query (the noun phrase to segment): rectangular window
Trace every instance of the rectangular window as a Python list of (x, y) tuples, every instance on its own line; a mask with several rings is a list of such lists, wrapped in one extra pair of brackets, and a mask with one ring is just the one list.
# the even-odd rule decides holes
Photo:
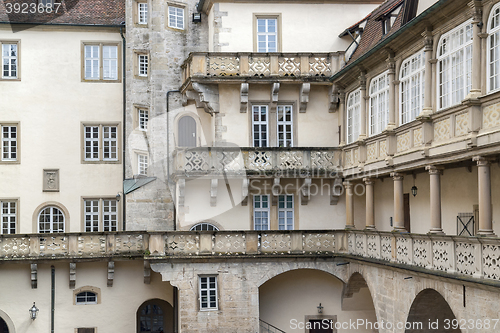
[(269, 195), (254, 195), (253, 217), (254, 219), (254, 230), (270, 230), (269, 216), (270, 214)]
[(168, 27), (183, 30), (184, 28), (184, 8), (172, 6), (168, 6)]
[(294, 230), (294, 204), (293, 195), (280, 195), (278, 198), (278, 224), (279, 230)]
[(118, 45), (109, 45), (101, 43), (89, 44), (84, 45), (84, 79), (89, 80), (118, 81), (118, 68), (119, 64), (118, 51)]
[(254, 105), (252, 108), (252, 116), (253, 138), (253, 147), (268, 147), (268, 105)]
[(148, 55), (144, 54), (139, 54), (138, 57), (138, 75), (143, 77), (147, 77), (148, 75)]
[(1, 160), (10, 162), (17, 161), (18, 157), (18, 134), (17, 125), (1, 125), (2, 137), (2, 152)]
[(118, 126), (114, 125), (87, 125), (83, 127), (84, 135), (84, 161), (94, 162), (97, 161), (108, 161), (115, 162), (119, 160), (118, 147)]
[(1, 210), (0, 215), (1, 225), (0, 234), (16, 234), (17, 210), (17, 201), (0, 201)]
[(138, 5), (138, 24), (142, 24), (146, 25), (148, 20), (148, 5), (149, 4), (140, 2), (140, 3), (136, 4)]
[(278, 18), (257, 18), (257, 52), (278, 52)]
[(147, 131), (148, 125), (148, 119), (149, 115), (148, 114), (148, 110), (144, 109), (138, 109), (138, 121), (139, 129), (145, 131)]
[(2, 79), (18, 79), (18, 50), (19, 46), (17, 42), (0, 42), (2, 55)]
[(148, 156), (143, 154), (138, 154), (138, 174), (141, 175), (147, 175), (148, 165)]
[(278, 147), (293, 147), (293, 132), (292, 105), (281, 105), (277, 107), (277, 139)]
[(118, 204), (116, 199), (84, 199), (84, 218), (85, 224), (84, 228), (85, 232), (112, 231), (118, 231)]
[(360, 89), (357, 90), (349, 94), (347, 101), (347, 143), (349, 144), (353, 142), (358, 139), (359, 135), (360, 127), (360, 105), (361, 107)]
[(205, 276), (203, 277), (199, 277), (199, 290), (200, 310), (218, 310), (217, 282), (217, 276)]

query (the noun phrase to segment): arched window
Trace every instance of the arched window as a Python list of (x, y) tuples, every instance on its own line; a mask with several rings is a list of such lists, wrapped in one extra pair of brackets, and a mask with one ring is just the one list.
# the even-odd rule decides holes
[(196, 122), (194, 118), (190, 116), (183, 116), (179, 119), (178, 126), (178, 147), (196, 147), (197, 138), (196, 131)]
[(53, 206), (44, 207), (40, 212), (38, 216), (38, 233), (50, 233), (65, 232), (65, 217), (63, 212), (57, 207)]
[(495, 91), (500, 89), (500, 2), (494, 6), (491, 12), (488, 20), (487, 31), (489, 35), (487, 41), (487, 78), (488, 76), (487, 84), (487, 88), (488, 92)]
[(137, 312), (137, 333), (141, 333), (145, 332), (152, 333), (169, 333), (173, 332), (173, 309), (171, 305), (163, 300), (156, 299), (147, 301), (140, 306)]
[(190, 231), (218, 231), (219, 229), (215, 226), (214, 225), (209, 223), (204, 222), (202, 223), (198, 223), (191, 227)]
[(400, 125), (413, 121), (419, 115), (423, 108), (424, 94), (424, 81), (425, 59), (423, 51), (420, 51), (403, 61), (400, 72)]
[(347, 144), (354, 142), (358, 138), (360, 129), (360, 108), (361, 104), (360, 93), (360, 89), (357, 89), (349, 94), (347, 101)]
[(438, 45), (437, 57), (438, 61), (437, 66), (438, 82), (437, 87), (438, 105), (438, 109), (443, 109), (460, 103), (469, 93), (471, 89), (472, 61), (472, 38), (473, 36), (471, 19), (442, 36)]
[(88, 291), (84, 291), (77, 294), (76, 293), (76, 297), (75, 304), (82, 305), (93, 304), (97, 304), (97, 294), (93, 292)]
[(387, 127), (389, 114), (389, 85), (388, 70), (380, 75), (372, 79), (369, 90), (370, 106), (369, 125), (370, 131), (370, 135), (375, 135), (380, 133)]

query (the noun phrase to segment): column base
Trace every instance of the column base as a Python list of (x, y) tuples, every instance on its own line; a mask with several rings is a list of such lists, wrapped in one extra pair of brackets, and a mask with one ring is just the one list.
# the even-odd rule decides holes
[(369, 226), (365, 226), (365, 229), (363, 230), (372, 231), (376, 231), (376, 229), (375, 225), (371, 225)]
[(480, 89), (471, 89), (470, 93), (466, 96), (464, 100), (474, 100), (481, 96), (482, 96), (481, 91)]
[(403, 227), (394, 227), (392, 231), (392, 232), (399, 233), (408, 233), (408, 231)]
[(492, 229), (483, 229), (478, 231), (477, 235), (481, 237), (496, 237)]
[(352, 230), (357, 228), (353, 225), (346, 225), (345, 228), (347, 230)]
[(394, 130), (396, 127), (395, 123), (388, 123), (386, 129), (385, 127), (384, 131), (394, 131)]
[(445, 234), (441, 228), (431, 228), (429, 232), (428, 233), (428, 234), (439, 235), (445, 235)]
[(433, 110), (432, 107), (430, 108), (423, 108), (422, 112), (417, 116), (417, 119), (427, 118), (431, 116), (433, 114)]

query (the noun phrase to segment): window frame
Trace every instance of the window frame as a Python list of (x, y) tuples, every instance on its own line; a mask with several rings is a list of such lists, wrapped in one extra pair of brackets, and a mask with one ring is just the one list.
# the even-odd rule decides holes
[[(168, 29), (172, 29), (178, 31), (184, 31), (188, 29), (186, 29), (187, 23), (187, 9), (185, 5), (169, 2), (167, 2), (166, 10), (167, 26)], [(170, 8), (174, 8), (178, 10), (182, 10), (182, 15), (174, 15), (177, 17), (182, 17), (182, 27), (179, 27), (177, 19), (176, 20), (176, 25), (171, 24), (170, 13)]]
[[(146, 133), (148, 129), (149, 119), (149, 110), (148, 108), (144, 108), (138, 107), (137, 109), (136, 107), (137, 113), (137, 124), (140, 131), (145, 131)], [(141, 113), (142, 111), (143, 115), (141, 117)]]
[[(66, 214), (65, 210), (61, 207), (57, 205), (53, 204), (46, 204), (39, 209), (37, 214), (36, 215), (37, 233), (49, 234), (58, 233), (64, 233), (66, 230), (66, 225), (67, 221)], [(51, 210), (50, 214), (51, 218), (49, 231), (45, 232), (42, 232), (40, 228), (40, 216), (44, 210), (50, 208)], [(62, 214), (63, 218), (62, 226), (63, 224), (63, 230), (61, 231), (52, 231), (54, 230), (53, 225), (54, 225), (54, 221), (52, 219), (52, 209), (55, 209), (54, 208), (59, 210)]]
[[(252, 230), (266, 231), (271, 230), (271, 199), (269, 194), (254, 194), (252, 197)], [(263, 228), (257, 229), (256, 226), (256, 212), (267, 212), (267, 229), (261, 229)], [(263, 198), (266, 197), (267, 199), (267, 207), (265, 208), (260, 207), (256, 207), (256, 202), (257, 204), (256, 198), (259, 197), (262, 199), (259, 200), (260, 206), (262, 206)], [(262, 226), (262, 222), (261, 225)]]
[[(97, 293), (96, 293), (92, 291), (81, 291), (75, 295), (75, 305), (91, 305), (98, 304), (97, 299)], [(86, 293), (85, 298), (86, 300), (82, 302), (79, 302), (78, 299), (79, 295)], [(88, 294), (93, 294), (93, 296), (95, 299), (95, 301), (89, 301), (88, 298), (89, 297)]]
[[(403, 60), (400, 68), (399, 101), (399, 124), (402, 125), (409, 123), (417, 119), (417, 118), (423, 110), (424, 106), (425, 86), (425, 52), (423, 48), (415, 53)], [(413, 69), (412, 66), (412, 62), (420, 56), (420, 67)], [(403, 97), (405, 93), (409, 96), (406, 100), (408, 111), (403, 110), (405, 105), (403, 101)], [(411, 107), (413, 100), (420, 100), (419, 107), (415, 108)], [(403, 77), (404, 67), (408, 63), (408, 74)], [(412, 88), (418, 86), (419, 92), (414, 97), (415, 90)], [(403, 88), (406, 83), (408, 86), (407, 93)], [(408, 114), (406, 122), (404, 120), (404, 114)], [(415, 85), (412, 84), (413, 80), (418, 81)]]
[(138, 76), (143, 77), (148, 77), (149, 75), (149, 58), (148, 54), (143, 53), (139, 53), (138, 55), (137, 53), (138, 61)]
[[(189, 231), (218, 231), (220, 230), (217, 226), (212, 223), (208, 222), (200, 222), (195, 224), (190, 227)], [(198, 227), (198, 226), (202, 227), (201, 228), (200, 230), (194, 229)], [(205, 226), (208, 228), (205, 230), (203, 230), (203, 226)], [(209, 227), (213, 229), (208, 229)]]
[[(81, 287), (73, 290), (73, 305), (90, 305), (101, 304), (101, 289), (97, 287), (91, 286), (83, 286)], [(82, 304), (77, 304), (76, 299), (78, 294), (82, 293), (83, 292), (90, 292), (95, 294), (96, 296), (96, 303)]]
[[(0, 125), (0, 164), (19, 164), (20, 162), (20, 141), (21, 143), (20, 136), (20, 123), (18, 122), (2, 122)], [(4, 131), (4, 127), (16, 127), (16, 140), (15, 138), (16, 146), (16, 158), (14, 159), (10, 158), (6, 159), (5, 160), (3, 156), (4, 152), (4, 143), (3, 145), (4, 140), (3, 135)], [(13, 141), (11, 138), (8, 140), (9, 142)]]
[[(472, 63), (473, 43), (472, 39), (473, 35), (472, 19), (468, 19), (452, 29), (448, 31), (441, 36), (437, 45), (436, 57), (437, 61), (436, 66), (436, 110), (440, 111), (460, 104), (470, 92), (472, 85)], [(464, 43), (457, 48), (443, 51), (448, 39), (463, 28)], [(452, 77), (453, 64), (451, 62), (452, 57), (463, 50), (462, 66), (461, 71), (463, 71), (463, 75), (459, 77)], [(454, 102), (453, 99), (457, 90), (453, 91), (454, 81), (460, 81), (464, 93), (460, 100)], [(466, 42), (468, 26), (470, 33), (471, 39)], [(446, 75), (445, 85), (443, 82), (442, 76)], [(443, 86), (447, 90), (445, 94), (442, 94)], [(470, 46), (469, 55), (466, 53)], [(447, 66), (443, 70), (442, 66)]]
[[(371, 79), (368, 89), (369, 104), (368, 107), (368, 130), (369, 136), (373, 136), (381, 133), (387, 126), (389, 119), (389, 92), (390, 88), (389, 75), (389, 71), (387, 70)], [(382, 81), (388, 83), (382, 88), (380, 88), (380, 82)], [(381, 111), (382, 101), (386, 107)], [(385, 116), (385, 122), (384, 119), (384, 114)]]
[[(278, 230), (295, 230), (295, 202), (294, 195), (292, 194), (282, 194), (278, 196), (277, 201), (277, 210)], [(284, 217), (284, 228), (282, 229), (280, 221), (281, 217), (280, 216), (280, 212), (283, 212), (285, 216)], [(288, 219), (288, 213), (292, 213), (291, 220), (292, 218), (291, 228), (289, 228)], [(291, 198), (291, 207), (287, 207), (286, 203), (288, 203), (287, 199), (288, 199)], [(283, 199), (284, 207), (280, 207), (281, 201), (282, 203), (282, 197)]]
[[(257, 53), (271, 53), (282, 52), (282, 22), (280, 13), (253, 13), (253, 36), (254, 42), (253, 51)], [(259, 51), (258, 40), (259, 40), (258, 23), (258, 19), (276, 19), (276, 34), (275, 32), (276, 40), (276, 51), (268, 51), (268, 44), (265, 51)]]
[[(100, 123), (90, 122), (81, 122), (81, 130), (82, 150), (81, 163), (91, 163), (89, 164), (106, 163), (117, 164), (121, 163), (121, 123), (119, 122)], [(98, 127), (98, 136), (97, 140), (98, 144), (97, 148), (98, 158), (86, 158), (86, 144), (87, 140), (86, 135), (86, 127)], [(105, 142), (115, 142), (116, 152), (116, 158), (105, 157)], [(106, 139), (104, 136), (105, 132), (105, 128), (110, 127), (116, 127), (116, 139)], [(97, 141), (92, 139), (91, 141)]]
[[(86, 233), (91, 232), (106, 232), (121, 231), (121, 206), (115, 196), (86, 196), (82, 198), (82, 207), (81, 230)], [(87, 215), (91, 215), (97, 217), (97, 230), (87, 230)], [(106, 215), (112, 216), (113, 214), (115, 217), (115, 226), (105, 228)], [(106, 201), (113, 202), (115, 203), (115, 211), (107, 214), (105, 210), (106, 206)], [(95, 206), (96, 210), (90, 214), (87, 214), (87, 202), (97, 202), (97, 205)], [(94, 229), (93, 224), (90, 228)]]
[[(17, 234), (19, 230), (19, 198), (0, 198), (0, 235), (15, 234)], [(15, 206), (15, 212), (14, 214), (10, 213), (6, 213), (7, 217), (14, 217), (14, 232), (10, 232), (12, 231), (12, 227), (10, 226), (6, 227), (9, 232), (4, 232), (4, 205), (5, 203), (14, 204)], [(6, 223), (11, 224), (12, 222), (11, 220)]]
[[(143, 25), (147, 26), (149, 18), (149, 6), (147, 2), (148, 1), (138, 1), (136, 2), (137, 8), (137, 24), (139, 25)], [(141, 18), (141, 13), (144, 13), (144, 18), (142, 21)], [(141, 5), (146, 7), (144, 8), (146, 9), (141, 9)]]
[[(1, 39), (0, 42), (0, 63), (2, 67), (1, 66), (0, 80), (3, 81), (20, 81), (21, 79), (21, 65), (20, 67), (21, 59), (21, 40)], [(14, 45), (14, 43), (17, 47), (16, 64), (16, 75), (15, 77), (9, 76), (4, 76), (3, 63), (4, 58), (3, 51), (3, 46), (6, 45)]]
[[(486, 31), (487, 35), (486, 50), (486, 76), (487, 94), (491, 93), (496, 92), (500, 90), (500, 3), (496, 3), (490, 11), (487, 22), (487, 27)], [(491, 44), (491, 40), (495, 33), (497, 45), (495, 53), (497, 57), (496, 62), (498, 64), (498, 68), (495, 77), (499, 78), (498, 79), (498, 86), (492, 88), (491, 56), (492, 49)], [(492, 23), (496, 15), (498, 23), (498, 25), (492, 28)], [(495, 15), (496, 10), (499, 12)]]
[[(119, 41), (81, 41), (81, 82), (98, 82), (119, 83), (121, 82), (122, 70), (122, 43)], [(99, 78), (86, 78), (86, 54), (85, 50), (86, 46), (92, 46), (90, 45), (99, 46), (99, 54), (98, 58), (99, 68)], [(104, 46), (117, 46), (117, 57), (116, 59), (117, 63), (116, 67), (117, 79), (105, 79), (104, 76)]]
[[(270, 113), (269, 108), (269, 104), (251, 104), (251, 134), (252, 132), (251, 141), (251, 147), (262, 148), (271, 147), (271, 143), (269, 141), (270, 134), (269, 133), (270, 128), (269, 123)], [(254, 118), (254, 108), (259, 108), (259, 119), (257, 122)], [(262, 108), (266, 108), (266, 116), (265, 121), (262, 120), (261, 113)], [(262, 127), (260, 127), (264, 125), (266, 130), (266, 138), (262, 138)], [(259, 125), (259, 132), (258, 130), (259, 137), (256, 139), (256, 133), (254, 129), (255, 125)], [(259, 145), (255, 144), (256, 140), (259, 140)], [(262, 145), (265, 139), (265, 146)]]
[[(361, 89), (357, 88), (348, 94), (346, 100), (346, 143), (349, 144), (356, 142), (359, 137), (360, 133), (360, 123), (361, 119), (360, 115), (361, 109), (361, 105), (364, 101), (361, 100)], [(351, 98), (356, 98), (356, 94), (360, 95), (359, 96), (359, 102), (354, 101), (352, 105), (353, 106), (349, 106), (349, 102)], [(357, 123), (357, 131), (353, 132), (353, 128)], [(351, 118), (354, 120), (350, 126), (349, 124), (349, 119)], [(350, 112), (355, 112), (357, 107), (357, 113), (350, 116)], [(349, 139), (350, 135), (353, 138)], [(353, 137), (357, 134), (356, 138)]]
[[(199, 311), (215, 311), (219, 310), (219, 296), (218, 279), (218, 275), (214, 274), (212, 275), (208, 275), (202, 274), (204, 275), (198, 275), (198, 291), (199, 307)], [(203, 305), (202, 292), (205, 290), (208, 292), (208, 297), (210, 297), (210, 291), (215, 291), (215, 306), (210, 306), (204, 307)], [(213, 288), (209, 287), (210, 282), (208, 279), (213, 279), (211, 278), (215, 279), (215, 288)], [(207, 279), (207, 286), (206, 290), (202, 288), (202, 279)], [(210, 304), (211, 303), (209, 299), (208, 299), (206, 303)]]
[[(294, 131), (294, 104), (278, 104), (276, 111), (276, 147), (294, 147), (294, 136), (295, 138)], [(286, 138), (282, 140), (280, 138), (280, 125), (285, 127), (290, 125), (290, 131), (284, 130), (285, 137), (289, 131), (290, 137), (290, 145), (281, 145), (279, 141), (285, 141), (286, 143)], [(286, 107), (290, 107), (290, 120), (279, 120), (280, 112), (284, 112)], [(282, 110), (284, 111), (280, 111), (280, 107)]]
[[(137, 153), (137, 175), (147, 176), (148, 175), (149, 161), (149, 155), (145, 153)], [(143, 160), (142, 162), (141, 160), (141, 156)]]

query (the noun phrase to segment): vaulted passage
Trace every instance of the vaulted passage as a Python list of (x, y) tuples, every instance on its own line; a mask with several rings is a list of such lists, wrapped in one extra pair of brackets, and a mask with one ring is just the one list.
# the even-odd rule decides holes
[[(432, 289), (425, 289), (419, 293), (413, 302), (408, 317), (407, 322), (412, 323), (411, 328), (406, 329), (404, 333), (433, 333), (437, 332), (444, 333), (458, 333), (462, 332), (459, 328), (453, 329), (453, 322), (456, 318), (448, 303), (446, 301), (438, 292)], [(417, 326), (421, 323), (421, 327)]]
[(9, 333), (9, 330), (5, 321), (0, 317), (0, 333)]
[(174, 333), (173, 318), (173, 308), (168, 302), (158, 299), (154, 299), (144, 302), (137, 311), (137, 332), (140, 333), (144, 332), (159, 333)]

